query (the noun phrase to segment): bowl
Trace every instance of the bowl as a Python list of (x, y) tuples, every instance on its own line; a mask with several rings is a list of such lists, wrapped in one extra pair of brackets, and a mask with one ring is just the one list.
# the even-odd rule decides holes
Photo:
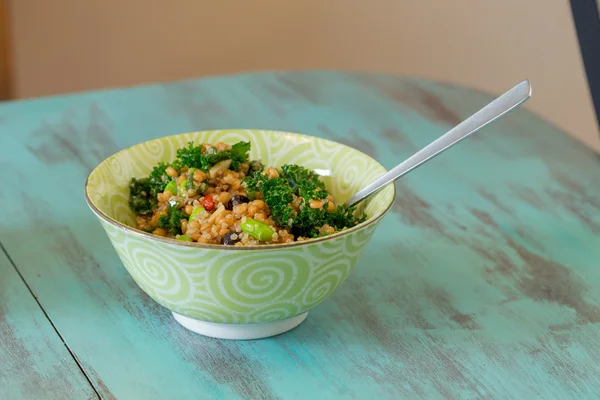
[(367, 220), (356, 227), (325, 237), (295, 243), (243, 247), (190, 243), (154, 235), (135, 229), (135, 216), (128, 205), (130, 178), (146, 176), (159, 161), (169, 162), (175, 159), (177, 150), (191, 141), (198, 143), (235, 143), (242, 140), (251, 142), (250, 159), (261, 159), (266, 166), (280, 166), (286, 163), (298, 164), (314, 170), (322, 177), (338, 204), (386, 171), (379, 163), (360, 151), (328, 140), (299, 134), (273, 131), (236, 129), (194, 132), (165, 137), (138, 144), (108, 157), (91, 172), (85, 186), (86, 201), (99, 220), (125, 267), (139, 287), (156, 302), (170, 310), (181, 325), (203, 335), (226, 339), (258, 339), (283, 333), (297, 326), (307, 317), (308, 311), (328, 298), (345, 280), (353, 269), (383, 216), (390, 210), (395, 194), (394, 185), (390, 185), (360, 204), (358, 210), (366, 212)]

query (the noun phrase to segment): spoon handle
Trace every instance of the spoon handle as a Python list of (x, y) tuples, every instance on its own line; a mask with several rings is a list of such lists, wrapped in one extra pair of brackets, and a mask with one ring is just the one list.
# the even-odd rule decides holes
[(478, 130), (507, 113), (527, 100), (531, 97), (531, 86), (526, 79), (509, 90), (449, 131), (389, 171), (385, 173), (355, 194), (345, 202), (345, 206), (353, 206), (365, 198), (418, 167)]

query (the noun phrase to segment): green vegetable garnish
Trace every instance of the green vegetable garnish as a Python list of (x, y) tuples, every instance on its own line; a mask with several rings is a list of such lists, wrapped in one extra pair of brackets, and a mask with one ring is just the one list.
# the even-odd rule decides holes
[(189, 217), (189, 222), (191, 222), (194, 218), (197, 215), (201, 213), (206, 213), (206, 210), (201, 206), (196, 206), (193, 210)]
[[(291, 228), (292, 233), (297, 237), (315, 238), (321, 236), (320, 229), (323, 225), (328, 224), (337, 230), (347, 227), (352, 227), (365, 220), (365, 216), (358, 217), (354, 216), (354, 208), (347, 208), (339, 205), (333, 212), (326, 212), (328, 195), (324, 184), (316, 173), (298, 165), (284, 165), (279, 172), (279, 178), (267, 179), (267, 176), (257, 172), (245, 179), (248, 192), (255, 191), (260, 192), (265, 202), (271, 210), (273, 219), (277, 224)], [(302, 197), (298, 212), (290, 205), (294, 200), (294, 196)], [(324, 206), (320, 208), (310, 208), (310, 200), (324, 201)]]
[(288, 182), (291, 187), (296, 190), (296, 194), (304, 198), (315, 199), (323, 199), (327, 198), (328, 194), (325, 189), (325, 184), (320, 180), (318, 175), (314, 172), (298, 165), (284, 165), (282, 168), (283, 176)]
[(261, 162), (257, 160), (254, 160), (249, 163), (249, 169), (247, 173), (247, 175), (252, 175), (256, 172), (261, 172), (264, 170), (264, 166)]
[(202, 146), (194, 146), (193, 142), (189, 142), (187, 147), (177, 150), (177, 157), (179, 162), (182, 167), (195, 168), (203, 170), (204, 172), (208, 171), (210, 167), (223, 160), (232, 160), (231, 166), (230, 168), (235, 171), (238, 171), (241, 163), (245, 163), (249, 161), (248, 154), (250, 147), (250, 142), (239, 142), (233, 145), (231, 149), (210, 154), (201, 154)]
[[(155, 197), (159, 193), (163, 192), (166, 186), (172, 179), (166, 174), (166, 170), (169, 165), (165, 163), (161, 162), (153, 169), (148, 178), (149, 182), (152, 187), (152, 193)], [(180, 169), (175, 165), (171, 165), (177, 170)]]
[(130, 200), (129, 202), (130, 206), (135, 213), (139, 215), (144, 215), (150, 213), (156, 204), (156, 197), (152, 195), (152, 186), (150, 183), (148, 178), (139, 179), (133, 178), (130, 184)]
[[(157, 210), (157, 195), (168, 190), (174, 195), (186, 196), (189, 189), (201, 196), (214, 182), (210, 178), (217, 178), (219, 171), (228, 170), (239, 171), (241, 163), (248, 163), (248, 169), (243, 185), (249, 200), (263, 199), (271, 213), (271, 217), (276, 224), (287, 229), (296, 237), (314, 238), (328, 234), (321, 227), (328, 225), (338, 231), (350, 228), (366, 220), (364, 215), (356, 216), (354, 208), (347, 208), (343, 206), (331, 207), (325, 184), (315, 172), (298, 165), (285, 165), (278, 169), (278, 177), (270, 179), (263, 173), (264, 167), (259, 160), (249, 161), (250, 142), (238, 142), (229, 149), (220, 152), (210, 146), (204, 154), (201, 145), (196, 146), (190, 141), (186, 147), (176, 150), (177, 158), (170, 164), (160, 162), (145, 179), (131, 179), (129, 204), (136, 215), (148, 215)], [(181, 221), (186, 218), (190, 222), (198, 218), (200, 213), (208, 213), (204, 207), (195, 207), (189, 217), (179, 209), (179, 205), (174, 201), (170, 201), (167, 213), (159, 217), (158, 226), (175, 236), (181, 233)], [(263, 242), (272, 240), (273, 232), (272, 228), (261, 222), (248, 218), (241, 226), (243, 231)], [(187, 168), (187, 178), (179, 184), (165, 173), (169, 166), (182, 174), (182, 169)], [(198, 168), (209, 175), (209, 179), (199, 184), (194, 183), (193, 176)], [(322, 203), (318, 208), (310, 208), (311, 201)]]
[[(156, 198), (157, 194), (164, 192), (169, 184), (173, 181), (166, 173), (169, 164), (161, 162), (153, 169), (147, 178), (138, 179), (132, 178), (130, 185), (130, 205), (133, 211), (139, 215), (144, 215), (150, 213), (157, 203)], [(177, 194), (177, 187), (175, 183), (175, 186), (170, 186), (172, 194)], [(181, 169), (176, 161), (171, 166), (177, 170)]]
[(189, 236), (185, 235), (181, 235), (176, 238), (178, 240), (192, 242), (194, 241)]
[[(193, 142), (189, 142), (187, 147), (177, 150), (177, 159), (171, 164), (161, 162), (153, 169), (147, 178), (138, 179), (132, 178), (130, 186), (130, 206), (137, 215), (145, 215), (150, 213), (157, 205), (156, 195), (168, 189), (173, 195), (185, 193), (182, 189), (181, 193), (176, 183), (166, 173), (166, 169), (170, 166), (179, 172), (184, 167), (188, 167), (188, 177), (184, 189), (194, 189), (193, 175), (196, 169), (200, 169), (206, 172), (214, 165), (221, 161), (231, 159), (230, 169), (238, 171), (241, 163), (249, 162), (250, 142), (239, 142), (233, 145), (231, 149), (220, 152), (214, 151), (210, 154), (201, 154), (202, 146), (194, 146)], [(253, 161), (250, 165), (250, 171), (262, 171), (263, 166), (257, 161)], [(197, 194), (202, 194), (208, 185), (203, 182), (196, 189)]]
[(251, 146), (250, 142), (239, 142), (234, 144), (231, 149), (216, 153), (216, 154), (208, 156), (209, 163), (213, 165), (220, 161), (225, 160), (231, 159), (232, 161), (230, 168), (231, 170), (238, 171), (241, 163), (245, 163), (249, 160), (248, 156)]
[(188, 186), (188, 179), (184, 179), (180, 184), (178, 188), (178, 190), (179, 196), (183, 197), (187, 194)]
[(273, 231), (270, 226), (266, 224), (247, 217), (246, 221), (241, 224), (240, 227), (243, 232), (247, 233), (251, 236), (260, 241), (270, 241), (273, 235)]
[(169, 181), (165, 188), (164, 187), (164, 191), (170, 191), (172, 195), (177, 195), (178, 191), (177, 184), (175, 181)]
[(189, 168), (187, 174), (188, 174), (187, 185), (187, 189), (193, 189), (194, 187), (194, 182), (193, 178), (194, 174), (197, 169), (198, 168)]
[(159, 216), (158, 225), (159, 227), (166, 230), (173, 235), (181, 234), (181, 220), (187, 219), (187, 215), (183, 212), (179, 210), (177, 204), (173, 205), (170, 205), (167, 210), (167, 214)]

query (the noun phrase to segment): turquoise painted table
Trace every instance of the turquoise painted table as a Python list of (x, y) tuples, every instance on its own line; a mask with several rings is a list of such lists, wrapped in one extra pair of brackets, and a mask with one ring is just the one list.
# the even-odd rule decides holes
[(333, 139), (363, 150), (390, 168), (488, 102), (492, 96), (457, 87), (422, 80), (362, 74), (314, 72), (245, 75), (71, 95), (2, 104), (0, 112), (0, 399), (201, 399), (218, 398), (287, 399), (414, 398), (575, 399), (600, 397), (600, 165), (599, 156), (525, 110), (518, 110), (398, 182), (394, 212), (386, 217), (350, 279), (326, 302), (313, 310), (305, 323), (287, 334), (260, 341), (237, 342), (208, 339), (185, 330), (138, 288), (123, 267), (96, 218), (85, 205), (82, 186), (90, 170), (108, 155), (138, 142), (184, 131), (234, 127), (263, 128), (301, 132)]

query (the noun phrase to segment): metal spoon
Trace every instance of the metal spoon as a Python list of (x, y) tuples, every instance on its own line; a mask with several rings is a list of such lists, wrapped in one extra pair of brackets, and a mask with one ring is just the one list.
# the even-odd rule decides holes
[(529, 81), (525, 80), (513, 87), (467, 119), (389, 171), (385, 173), (347, 200), (344, 205), (349, 207), (355, 205), (367, 197), (415, 169), (465, 138), (523, 103), (531, 97), (531, 87)]

